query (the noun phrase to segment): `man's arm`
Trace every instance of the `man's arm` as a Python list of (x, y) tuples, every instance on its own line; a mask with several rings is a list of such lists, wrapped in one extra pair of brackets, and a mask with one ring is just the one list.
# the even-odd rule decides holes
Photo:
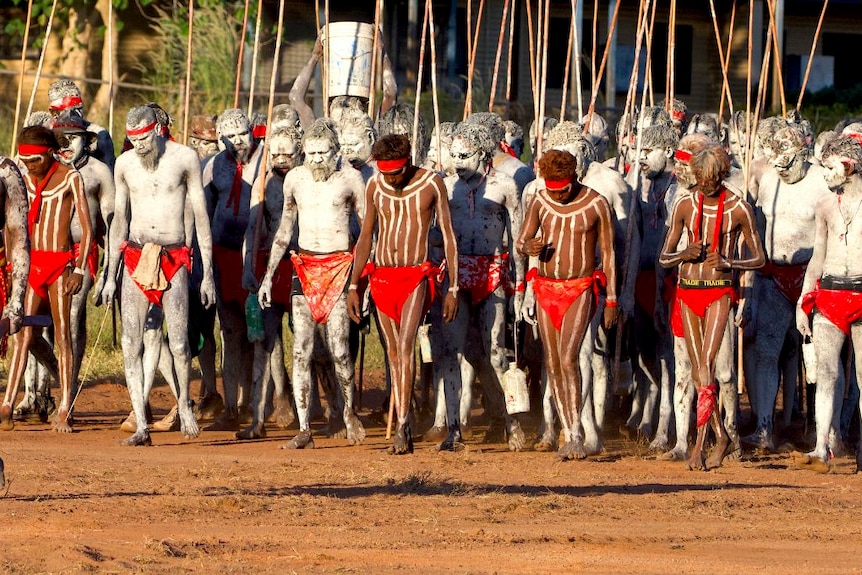
[(665, 268), (673, 268), (684, 262), (698, 260), (701, 254), (703, 249), (703, 240), (690, 244), (681, 250), (676, 249), (679, 244), (684, 228), (684, 213), (686, 209), (686, 202), (677, 202), (674, 206), (671, 218), (671, 225), (670, 229), (666, 235), (664, 244), (658, 259), (659, 265)]
[[(509, 252), (515, 272), (515, 283), (517, 287), (523, 286), (526, 270), (526, 258), (516, 249), (515, 242), (520, 235), (523, 222), (523, 210), (517, 185), (506, 182), (505, 187), (504, 199), (508, 217), (509, 238), (508, 243)], [(513, 301), (515, 322), (520, 321), (521, 317), (521, 309), (525, 293), (516, 289)]]
[(105, 282), (101, 297), (103, 303), (107, 305), (111, 304), (116, 294), (118, 269), (121, 255), (119, 247), (128, 237), (129, 231), (129, 215), (130, 191), (125, 178), (125, 171), (122, 157), (117, 164), (114, 176), (115, 197), (114, 216), (110, 229), (110, 239), (106, 247), (107, 261), (107, 270), (105, 276)]
[(280, 263), (293, 239), (293, 234), (297, 217), (298, 216), (294, 192), (293, 178), (289, 172), (283, 184), (283, 209), (279, 226), (272, 243), (265, 276), (261, 281), (259, 292), (259, 300), (262, 306), (267, 307), (271, 304), (271, 297), (272, 281)]
[(736, 258), (722, 258), (716, 252), (712, 252), (727, 264), (727, 269), (752, 270), (762, 267), (765, 263), (765, 253), (761, 239), (756, 228), (753, 211), (750, 205), (744, 202), (740, 201), (739, 206), (740, 210), (734, 210), (740, 219), (739, 223), (744, 243), (748, 250), (745, 256)]
[[(300, 119), (301, 124), (304, 130), (308, 130), (314, 122), (315, 118), (313, 110), (306, 104), (305, 99), (311, 77), (317, 64), (323, 53), (323, 45), (319, 37), (318, 37), (313, 48), (312, 54), (310, 59), (297, 76), (291, 89), (289, 95), (289, 101), (296, 111)], [(325, 107), (329, 103), (324, 103)]]
[(822, 277), (826, 256), (826, 250), (828, 235), (828, 225), (824, 200), (820, 200), (817, 205), (815, 212), (815, 233), (812, 257), (808, 263), (805, 274), (800, 298), (797, 303), (796, 312), (797, 328), (803, 337), (812, 336), (811, 328), (808, 316), (802, 309), (802, 304), (806, 294), (813, 291), (818, 280)]
[(243, 262), (242, 287), (248, 292), (257, 293), (259, 287), (255, 273), (256, 256), (259, 250), (261, 232), (265, 215), (265, 201), (261, 201), (261, 187), (265, 187), (269, 177), (268, 173), (256, 179), (252, 187), (249, 211), (249, 221), (245, 232), (241, 249), (243, 256)]
[(373, 193), (376, 178), (372, 177), (368, 182), (365, 193), (365, 215), (363, 219), (360, 235), (356, 243), (347, 302), (348, 312), (352, 320), (359, 324), (361, 320), (361, 303), (356, 288), (364, 268), (370, 256), (373, 240), (374, 229), (377, 223), (377, 214), (376, 207), (373, 201)]
[(3, 195), (5, 226), (4, 235), (7, 248), (7, 261), (12, 264), (11, 281), (11, 293), (2, 316), (10, 318), (10, 333), (15, 333), (20, 328), (24, 312), (23, 306), (29, 272), (29, 238), (27, 232), (27, 201), (26, 186), (20, 172), (11, 160), (7, 159), (0, 163), (0, 191)]
[(177, 157), (176, 161), (185, 161), (187, 199), (191, 206), (194, 219), (194, 227), (203, 268), (203, 276), (200, 289), (202, 305), (209, 307), (215, 303), (215, 288), (212, 265), (212, 239), (210, 221), (207, 209), (207, 204), (202, 183), (200, 162), (195, 152), (190, 148), (183, 148), (184, 157)]
[(431, 181), (435, 196), (434, 206), (437, 224), (442, 234), (446, 259), (447, 272), (449, 277), (449, 291), (444, 299), (443, 312), (444, 321), (450, 322), (454, 319), (457, 313), (458, 269), (458, 261), (457, 242), (453, 224), (451, 220), (451, 213), (449, 207), (447, 189), (442, 179), (436, 173)]
[(70, 181), (72, 188), (74, 205), (77, 212), (81, 229), (81, 238), (79, 254), (75, 264), (76, 268), (66, 281), (64, 292), (68, 295), (73, 295), (79, 292), (83, 283), (83, 276), (89, 272), (85, 269), (93, 238), (92, 220), (83, 180), (80, 173), (74, 172)]

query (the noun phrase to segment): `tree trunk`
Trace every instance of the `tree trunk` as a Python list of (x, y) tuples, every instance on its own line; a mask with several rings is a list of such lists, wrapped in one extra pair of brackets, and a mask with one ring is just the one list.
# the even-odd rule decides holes
[[(112, 71), (111, 64), (112, 59), (116, 62), (118, 39), (116, 12), (110, 9), (110, 0), (97, 0), (95, 10), (100, 16), (106, 27), (110, 16), (114, 17), (111, 27), (112, 38), (109, 46), (106, 28), (105, 33), (105, 40), (101, 53), (101, 79), (110, 80)], [(94, 118), (102, 119), (102, 124), (107, 127), (107, 118), (112, 102), (112, 97), (109, 84), (105, 83), (99, 86), (92, 103), (92, 114)], [(116, 78), (116, 68), (113, 71)]]

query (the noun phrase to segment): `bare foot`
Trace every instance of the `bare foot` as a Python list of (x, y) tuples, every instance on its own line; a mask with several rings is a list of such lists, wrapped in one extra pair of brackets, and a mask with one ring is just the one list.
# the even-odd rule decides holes
[(653, 452), (664, 452), (668, 450), (668, 439), (666, 435), (657, 435), (649, 445), (648, 449)]
[(274, 409), (271, 417), (280, 429), (286, 429), (294, 422), (296, 417), (289, 398), (286, 396), (276, 396), (274, 399)]
[(348, 413), (345, 418), (346, 436), (349, 445), (358, 445), (362, 443), (366, 436), (366, 433), (362, 424), (356, 415), (352, 413)]
[(152, 444), (151, 438), (148, 430), (138, 431), (128, 438), (122, 441), (121, 444), (128, 446), (151, 446)]
[(717, 442), (706, 461), (707, 469), (713, 469), (721, 466), (724, 459), (736, 449), (725, 433)]
[(422, 441), (433, 442), (440, 442), (447, 438), (448, 432), (445, 426), (434, 426), (425, 432), (422, 436)]
[(135, 433), (137, 429), (137, 424), (136, 417), (134, 411), (130, 411), (130, 412), (126, 419), (121, 423), (120, 427), (121, 431), (129, 433)]
[(487, 430), (483, 439), (483, 443), (489, 444), (492, 443), (501, 443), (505, 442), (506, 438), (505, 424), (502, 418), (495, 418), (490, 421)]
[(707, 471), (706, 463), (704, 455), (702, 451), (695, 449), (688, 461), (688, 468), (691, 470), (696, 470)]
[(238, 431), (240, 424), (237, 415), (226, 410), (222, 415), (211, 424), (203, 429), (206, 431)]
[(587, 454), (582, 442), (578, 440), (572, 440), (565, 443), (557, 452), (556, 456), (561, 461), (576, 460), (581, 460), (586, 458)]
[(178, 409), (175, 405), (168, 414), (160, 420), (152, 424), (151, 429), (154, 431), (164, 432), (177, 431), (180, 429), (180, 423), (178, 415)]
[(462, 423), (460, 427), (461, 431), (461, 435), (462, 439), (466, 441), (473, 439), (473, 431), (472, 426), (468, 424)]
[(448, 434), (446, 438), (438, 447), (438, 451), (451, 451), (453, 452), (465, 450), (465, 448), (458, 424), (450, 426)]
[(69, 415), (67, 410), (62, 409), (58, 411), (56, 421), (52, 427), (53, 431), (64, 433), (72, 433), (72, 428), (69, 421)]
[(0, 409), (0, 430), (5, 431), (10, 431), (14, 429), (14, 422), (12, 416), (12, 410), (11, 406), (3, 405)]
[(510, 451), (517, 452), (521, 451), (526, 446), (526, 437), (517, 419), (512, 418), (508, 433), (508, 446)]
[(829, 473), (829, 465), (827, 461), (811, 453), (803, 454), (795, 451), (792, 455), (794, 458), (794, 464), (797, 468), (809, 470), (819, 473)]
[(632, 440), (637, 438), (637, 431), (631, 428), (624, 424), (619, 426), (618, 430), (620, 435), (627, 440)]
[(293, 438), (287, 443), (282, 446), (282, 449), (314, 449), (315, 446), (312, 434), (310, 430), (302, 431)]
[(260, 439), (266, 437), (266, 431), (264, 425), (255, 425), (253, 424), (242, 430), (236, 433), (236, 439)]
[(533, 447), (534, 450), (540, 452), (549, 452), (556, 451), (558, 447), (557, 439), (557, 435), (552, 428), (544, 431), (541, 435), (537, 437)]
[(180, 430), (185, 439), (194, 439), (200, 435), (200, 429), (191, 406), (189, 404), (184, 406), (178, 406), (178, 411), (180, 422)]
[(656, 459), (660, 461), (682, 461), (686, 459), (687, 454), (685, 449), (678, 448), (674, 448), (662, 454), (657, 456)]
[(741, 443), (753, 449), (756, 455), (760, 456), (772, 454), (775, 450), (771, 435), (767, 430), (761, 429), (749, 435), (740, 438)]
[(222, 397), (217, 393), (214, 394), (206, 395), (197, 402), (195, 409), (195, 415), (200, 420), (211, 420), (219, 416), (224, 410), (224, 403)]
[(326, 429), (324, 433), (328, 438), (343, 439), (347, 438), (347, 431), (343, 419), (340, 417), (336, 416), (334, 409), (330, 415)]
[(414, 449), (412, 435), (409, 422), (402, 425), (399, 425), (395, 432), (393, 444), (389, 449), (389, 453), (395, 455), (412, 454)]

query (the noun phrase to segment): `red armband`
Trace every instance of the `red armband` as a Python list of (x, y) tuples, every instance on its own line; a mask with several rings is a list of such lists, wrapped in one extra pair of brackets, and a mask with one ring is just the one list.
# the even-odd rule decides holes
[(618, 302), (615, 300), (606, 300), (605, 308), (613, 308), (618, 306)]

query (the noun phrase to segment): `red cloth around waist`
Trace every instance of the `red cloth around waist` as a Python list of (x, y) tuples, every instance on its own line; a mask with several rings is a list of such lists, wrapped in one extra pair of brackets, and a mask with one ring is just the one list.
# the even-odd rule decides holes
[(684, 304), (699, 317), (703, 318), (710, 305), (726, 295), (730, 296), (732, 305), (736, 299), (736, 292), (734, 287), (687, 288), (677, 285), (676, 290), (676, 300), (671, 309), (671, 326), (673, 334), (678, 337), (684, 337), (681, 304)]
[(819, 279), (814, 291), (806, 293), (802, 301), (802, 308), (809, 316), (816, 305), (817, 311), (847, 335), (850, 335), (850, 326), (862, 317), (862, 293), (849, 290), (843, 290), (821, 289)]
[(73, 266), (74, 256), (72, 250), (57, 252), (53, 251), (31, 250), (30, 255), (30, 267), (28, 281), (30, 287), (40, 298), (45, 299), (48, 295), (48, 287), (56, 281), (64, 272), (67, 267)]
[(501, 284), (507, 285), (508, 254), (494, 255), (468, 255), (458, 254), (458, 283), (461, 291), (469, 291), (473, 305), (480, 303), (489, 297)]
[(588, 289), (592, 286), (594, 293), (594, 297), (598, 300), (599, 288), (606, 288), (607, 281), (604, 272), (597, 269), (592, 275), (585, 277), (562, 279), (556, 279), (538, 275), (534, 267), (527, 275), (527, 281), (532, 280), (536, 300), (550, 318), (557, 331), (561, 330), (562, 323), (566, 313), (573, 303)]
[[(377, 310), (393, 320), (400, 326), (404, 303), (424, 279), (433, 277), (438, 269), (430, 262), (424, 262), (423, 264), (414, 266), (370, 267), (370, 279), (369, 283), (371, 294)], [(423, 310), (423, 314), (429, 309), (434, 297), (434, 282), (429, 280)]]
[(795, 304), (800, 299), (805, 274), (808, 264), (778, 265), (768, 261), (765, 266), (758, 270), (763, 277), (772, 279), (778, 289), (788, 301)]
[[(187, 245), (173, 248), (162, 248), (160, 258), (160, 265), (167, 281), (170, 282), (180, 268), (184, 266), (191, 271), (191, 250)], [(135, 272), (141, 256), (142, 247), (125, 242), (120, 247), (126, 267), (130, 275)], [(156, 290), (144, 289), (139, 283), (135, 282), (150, 302), (161, 306), (164, 290)]]
[(243, 305), (248, 294), (243, 288), (241, 279), (244, 264), (241, 250), (236, 250), (213, 244), (212, 249), (213, 263), (218, 275), (219, 298), (223, 302), (237, 302)]
[(293, 254), (291, 259), (313, 318), (318, 323), (326, 323), (333, 307), (344, 292), (350, 274), (353, 257), (352, 252), (338, 252), (331, 254), (320, 255), (314, 254)]
[[(90, 273), (91, 277), (95, 278), (98, 271), (99, 259), (98, 243), (94, 239), (90, 246), (86, 263), (87, 268)], [(80, 252), (81, 243), (75, 243), (73, 246), (73, 252), (75, 261), (77, 262)]]

